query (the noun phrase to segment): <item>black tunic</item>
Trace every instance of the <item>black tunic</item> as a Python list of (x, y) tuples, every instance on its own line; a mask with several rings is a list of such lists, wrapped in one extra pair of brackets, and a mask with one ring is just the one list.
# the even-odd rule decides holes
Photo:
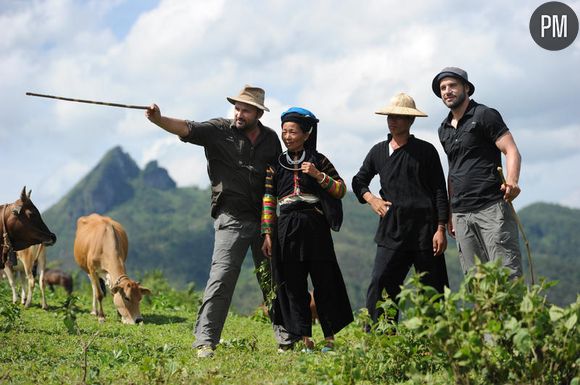
[(387, 248), (404, 251), (421, 251), (432, 250), (432, 240), (438, 224), (447, 222), (449, 210), (444, 175), (438, 154), (433, 145), (411, 135), (406, 145), (397, 149), (389, 157), (389, 146), (391, 134), (387, 140), (376, 144), (367, 155), (358, 173), (353, 177), (352, 186), (354, 192), (361, 203), (366, 203), (362, 196), (369, 191), (369, 184), (375, 175), (380, 175), (380, 195), (383, 200), (390, 201), (392, 205), (385, 216), (381, 218), (375, 237), (376, 244)]
[[(274, 323), (283, 325), (290, 332), (298, 336), (311, 335), (311, 322), (308, 304), (304, 299), (309, 297), (307, 290), (295, 289), (301, 285), (296, 280), (305, 280), (307, 276), (296, 276), (291, 273), (298, 269), (309, 270), (314, 288), (314, 297), (325, 336), (332, 336), (354, 320), (345, 285), (337, 261), (330, 229), (330, 225), (323, 212), (321, 203), (295, 202), (281, 206), (279, 215), (273, 236), (274, 244), (274, 254), (272, 260), (274, 282), (277, 288), (277, 296), (272, 307)], [(277, 164), (272, 177), (272, 186), (266, 186), (266, 193), (274, 196), (279, 199), (292, 193), (295, 189), (294, 171), (290, 171)], [(308, 151), (305, 160), (313, 162), (318, 169), (336, 180), (342, 180), (333, 166), (323, 154)], [(316, 195), (322, 200), (327, 192), (323, 190), (313, 178), (298, 170), (298, 182), (301, 193)], [(303, 287), (307, 286), (305, 281)]]

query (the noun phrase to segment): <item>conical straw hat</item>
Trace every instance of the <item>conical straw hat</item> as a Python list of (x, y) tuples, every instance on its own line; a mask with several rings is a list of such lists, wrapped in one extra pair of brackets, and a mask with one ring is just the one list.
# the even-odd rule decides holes
[(404, 115), (420, 117), (427, 117), (428, 115), (417, 109), (413, 98), (408, 95), (404, 93), (399, 93), (392, 98), (388, 106), (384, 107), (374, 113), (381, 115)]

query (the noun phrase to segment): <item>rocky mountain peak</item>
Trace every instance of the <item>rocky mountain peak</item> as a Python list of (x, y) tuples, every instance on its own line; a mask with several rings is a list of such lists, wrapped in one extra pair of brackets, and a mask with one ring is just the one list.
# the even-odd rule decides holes
[(176, 188), (176, 184), (174, 180), (170, 177), (166, 169), (159, 167), (158, 162), (155, 160), (148, 162), (141, 174), (142, 180), (145, 186), (162, 190), (170, 190)]

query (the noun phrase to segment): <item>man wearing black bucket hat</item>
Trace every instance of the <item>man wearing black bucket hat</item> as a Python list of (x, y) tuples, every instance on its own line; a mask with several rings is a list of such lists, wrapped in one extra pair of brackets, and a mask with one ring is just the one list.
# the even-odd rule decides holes
[[(207, 160), (212, 193), (211, 215), (214, 219), (215, 237), (211, 269), (196, 322), (194, 347), (198, 349), (198, 358), (212, 357), (221, 335), (243, 261), (249, 248), (251, 248), (255, 266), (259, 267), (265, 259), (261, 250), (262, 240), (260, 230), (261, 204), (264, 191), (264, 182), (267, 166), (275, 162), (281, 152), (281, 145), (276, 133), (259, 121), (264, 112), (269, 110), (264, 105), (265, 93), (263, 89), (246, 85), (237, 96), (226, 98), (234, 107), (234, 119), (218, 118), (203, 122), (197, 122), (163, 116), (155, 103), (145, 113), (149, 120), (165, 130), (178, 136), (182, 141), (203, 146)], [(282, 328), (275, 324), (274, 329), (278, 344), (292, 343), (294, 339)], [(261, 284), (264, 291), (268, 289)]]
[[(521, 162), (521, 157), (513, 137), (498, 111), (470, 99), (476, 87), (468, 79), (467, 72), (457, 67), (446, 67), (433, 78), (432, 90), (451, 111), (441, 124), (438, 131), (439, 137), (449, 161), (448, 184), (451, 212), (451, 219), (448, 223), (448, 233), (456, 239), (462, 268), (465, 273), (474, 266), (476, 256), (483, 262), (501, 259), (505, 267), (509, 269), (513, 279), (522, 275), (517, 223), (513, 212), (508, 204), (519, 195), (520, 189), (518, 184)], [(506, 156), (507, 178), (504, 184), (497, 169), (501, 166), (501, 153)]]

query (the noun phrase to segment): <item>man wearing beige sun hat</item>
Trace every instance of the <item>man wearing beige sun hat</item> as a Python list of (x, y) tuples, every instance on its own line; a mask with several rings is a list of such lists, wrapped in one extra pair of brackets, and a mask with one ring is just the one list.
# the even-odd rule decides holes
[[(159, 107), (154, 104), (145, 112), (149, 120), (169, 132), (176, 135), (183, 141), (204, 147), (211, 184), (211, 215), (214, 219), (215, 239), (210, 273), (196, 322), (194, 347), (198, 349), (198, 357), (205, 358), (213, 356), (215, 347), (219, 342), (243, 260), (249, 248), (251, 248), (255, 266), (259, 267), (266, 258), (261, 251), (262, 240), (260, 224), (265, 175), (268, 164), (273, 164), (281, 153), (281, 144), (275, 131), (263, 125), (259, 120), (265, 111), (270, 111), (264, 104), (265, 91), (261, 88), (245, 85), (237, 96), (226, 98), (234, 107), (234, 119), (217, 118), (202, 122), (198, 122), (161, 116)], [(276, 337), (279, 344), (289, 344), (293, 342), (284, 329), (274, 326)]]
[[(416, 108), (413, 98), (402, 92), (393, 97), (388, 105), (374, 112), (379, 115), (387, 115), (389, 134), (387, 139), (373, 146), (364, 161), (358, 173), (353, 177), (352, 186), (354, 192), (361, 203), (367, 203), (379, 217), (379, 223), (375, 238), (377, 249), (370, 283), (367, 293), (366, 306), (373, 321), (377, 321), (383, 311), (375, 307), (385, 288), (389, 298), (395, 302), (401, 286), (412, 264), (417, 272), (426, 272), (421, 281), (441, 292), (448, 283), (444, 254), (447, 245), (445, 233), (445, 226), (448, 219), (448, 204), (446, 186), (442, 167), (437, 151), (433, 145), (410, 134), (410, 129), (416, 117), (427, 117), (425, 113)], [(372, 180), (378, 174), (380, 178), (380, 189), (378, 196), (372, 193), (369, 187)], [(398, 315), (392, 321), (397, 322)]]

